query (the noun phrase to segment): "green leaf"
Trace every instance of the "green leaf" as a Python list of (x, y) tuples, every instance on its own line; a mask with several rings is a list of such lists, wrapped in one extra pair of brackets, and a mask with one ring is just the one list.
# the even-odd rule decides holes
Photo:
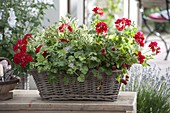
[(112, 69), (108, 69), (105, 71), (106, 75), (112, 75)]
[(80, 68), (80, 70), (84, 75), (87, 74), (88, 70), (88, 67), (86, 66), (82, 66), (84, 67)]
[(58, 64), (59, 67), (64, 67), (65, 65), (65, 61), (59, 61)]
[(79, 77), (77, 77), (78, 82), (79, 81), (80, 82), (84, 82), (85, 78), (86, 77), (82, 74), (81, 73)]
[(118, 77), (116, 78), (117, 82), (121, 83), (120, 82), (120, 79), (121, 81), (120, 77)]
[(69, 68), (67, 71), (68, 74), (73, 74), (74, 73), (73, 69)]
[(86, 59), (84, 56), (79, 56), (78, 59), (79, 57), (80, 61), (82, 61)]
[(106, 67), (110, 67), (110, 64), (108, 63), (107, 62)]
[(100, 67), (98, 71), (99, 72), (101, 73), (105, 71), (106, 70), (102, 67)]
[(44, 57), (40, 54), (37, 54), (37, 58), (38, 62), (43, 62), (44, 61)]
[(75, 60), (74, 56), (69, 56), (68, 58), (69, 62), (75, 61)]
[(64, 84), (66, 85), (70, 82), (67, 76), (64, 76)]

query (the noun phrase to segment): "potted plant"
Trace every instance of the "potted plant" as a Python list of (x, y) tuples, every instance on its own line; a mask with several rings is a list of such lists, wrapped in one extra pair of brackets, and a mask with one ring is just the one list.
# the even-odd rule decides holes
[[(53, 0), (28, 0), (30, 1), (22, 0), (17, 0), (13, 1), (9, 0), (2, 0), (0, 3), (0, 50), (1, 52), (0, 57), (5, 57), (12, 61), (14, 52), (13, 54), (12, 46), (16, 43), (18, 39), (22, 38), (23, 35), (27, 33), (29, 33), (33, 34), (39, 29), (43, 27), (41, 22), (47, 18), (44, 18), (45, 14), (45, 10), (49, 9), (54, 7), (53, 2)], [(13, 68), (14, 70), (18, 70), (14, 72), (23, 72), (23, 68), (22, 71), (20, 68), (16, 67)]]
[[(34, 34), (36, 30), (42, 27), (43, 27), (41, 23), (45, 18), (44, 19), (45, 14), (45, 10), (49, 9), (54, 7), (53, 2), (53, 0), (14, 0), (16, 1), (8, 0), (1, 0), (0, 5), (0, 48), (1, 54), (0, 52), (0, 57), (4, 57), (8, 59), (13, 63), (13, 55), (14, 53), (12, 47), (17, 41), (18, 39), (22, 38), (23, 35), (28, 32)], [(20, 74), (21, 81), (17, 86), (17, 88), (21, 88), (23, 89), (25, 85), (24, 83), (27, 82), (27, 75), (25, 72), (25, 70), (20, 68), (19, 66), (13, 65), (14, 66), (12, 70), (16, 71), (15, 72), (15, 74)]]
[(13, 98), (13, 93), (9, 91), (12, 91), (16, 86), (19, 82), (20, 79), (15, 75), (14, 74), (13, 66), (11, 62), (8, 58), (2, 57), (0, 57), (0, 90), (1, 88), (0, 93), (0, 100), (5, 100)]
[(26, 34), (23, 39), (18, 40), (18, 41), (13, 47), (14, 53), (14, 63), (19, 65), (23, 68), (27, 69), (32, 72), (34, 78), (41, 96), (43, 99), (54, 100), (67, 100), (71, 99), (76, 100), (82, 99), (83, 100), (110, 100), (114, 101), (117, 97), (119, 88), (121, 83), (127, 84), (128, 75), (127, 74), (127, 70), (134, 64), (139, 63), (146, 67), (147, 63), (147, 60), (151, 59), (153, 55), (160, 53), (160, 48), (156, 42), (151, 42), (149, 45), (149, 49), (152, 51), (145, 54), (141, 51), (144, 46), (144, 35), (142, 32), (138, 32), (131, 20), (124, 18), (117, 20), (111, 29), (115, 30), (115, 32), (111, 34), (107, 34), (108, 28), (106, 23), (99, 20), (99, 16), (103, 15), (102, 8), (96, 7), (92, 10), (95, 14), (95, 19), (91, 22), (91, 26), (88, 28), (84, 25), (78, 28), (76, 19), (64, 18), (58, 23), (43, 30), (39, 32), (33, 36), (30, 34)]

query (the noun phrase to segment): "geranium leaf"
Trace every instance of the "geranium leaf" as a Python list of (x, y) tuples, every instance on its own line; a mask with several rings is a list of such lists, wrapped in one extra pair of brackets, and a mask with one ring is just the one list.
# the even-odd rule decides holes
[(85, 77), (82, 73), (78, 78), (77, 76), (77, 80), (80, 82), (84, 82), (85, 78)]
[(105, 71), (106, 75), (112, 75), (112, 70), (110, 69), (108, 69)]

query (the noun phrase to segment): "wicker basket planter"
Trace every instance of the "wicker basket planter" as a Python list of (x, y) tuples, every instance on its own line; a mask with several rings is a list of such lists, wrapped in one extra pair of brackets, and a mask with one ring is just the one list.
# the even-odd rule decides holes
[[(85, 81), (86, 82), (79, 83), (81, 82), (70, 82), (67, 84), (64, 83), (64, 80), (62, 75), (57, 75), (58, 80), (59, 82), (52, 84), (48, 82), (47, 73), (38, 73), (36, 72), (38, 71), (34, 70), (31, 72), (33, 76), (36, 83), (38, 89), (40, 93), (41, 98), (44, 100), (53, 100), (51, 101), (60, 100), (98, 100), (111, 101), (115, 101), (117, 98), (120, 86), (121, 85), (116, 82), (116, 77), (118, 73), (120, 73), (120, 71), (118, 72), (114, 72), (112, 76), (104, 76), (104, 81), (102, 82), (98, 80), (93, 76), (90, 76), (91, 72), (88, 76)], [(70, 76), (70, 81), (74, 79), (76, 77), (74, 76)]]
[(4, 60), (7, 61), (8, 65), (11, 65), (11, 69), (6, 69), (4, 72), (2, 78), (1, 76), (0, 85), (0, 100), (5, 100), (13, 98), (13, 93), (9, 91), (12, 91), (16, 87), (20, 80), (20, 79), (13, 74), (13, 70), (12, 66), (13, 68), (12, 64), (9, 59), (8, 59), (4, 57), (0, 57), (0, 61)]
[(13, 93), (9, 91), (12, 91), (14, 88), (15, 90), (15, 88), (19, 82), (19, 79), (15, 78), (17, 79), (9, 80), (11, 81), (0, 82), (0, 100), (5, 100), (13, 98)]

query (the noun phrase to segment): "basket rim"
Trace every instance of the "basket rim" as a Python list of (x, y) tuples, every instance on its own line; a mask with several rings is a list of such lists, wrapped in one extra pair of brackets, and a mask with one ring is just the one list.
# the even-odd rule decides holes
[(17, 83), (20, 81), (19, 78), (15, 78), (9, 81), (1, 82), (0, 81), (0, 85), (8, 85), (12, 84)]

